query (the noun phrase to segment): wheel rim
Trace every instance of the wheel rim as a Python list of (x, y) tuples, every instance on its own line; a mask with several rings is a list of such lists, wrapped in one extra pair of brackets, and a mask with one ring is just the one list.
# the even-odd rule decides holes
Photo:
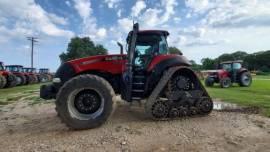
[(223, 86), (225, 87), (229, 87), (230, 85), (230, 81), (231, 80), (227, 79), (223, 81)]
[(71, 116), (72, 117), (81, 120), (85, 120), (94, 119), (100, 115), (101, 114), (102, 114), (104, 107), (104, 99), (100, 94), (99, 92), (93, 89), (88, 89), (82, 88), (84, 89), (79, 89), (75, 90), (69, 95), (68, 102), (68, 110)]
[(17, 84), (21, 84), (22, 83), (22, 79), (20, 77), (16, 77), (17, 83)]
[(172, 80), (172, 83), (171, 90), (175, 91), (178, 90), (184, 91), (191, 90), (193, 86), (192, 82), (191, 81), (188, 77), (180, 75), (176, 77)]
[(250, 77), (248, 75), (244, 75), (242, 78), (242, 81), (245, 85), (249, 85), (250, 83)]

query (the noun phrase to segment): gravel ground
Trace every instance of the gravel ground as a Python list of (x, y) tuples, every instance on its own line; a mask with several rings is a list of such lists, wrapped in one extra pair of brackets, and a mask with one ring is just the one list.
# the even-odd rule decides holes
[(86, 152), (102, 151), (189, 151), (256, 151), (260, 152), (265, 151), (270, 151), (270, 119), (265, 117), (254, 114), (246, 114), (239, 112), (235, 112), (213, 111), (209, 116), (188, 118), (169, 121), (155, 121), (149, 120), (144, 116), (143, 108), (136, 105), (130, 106), (127, 104), (118, 102), (117, 107), (113, 115), (108, 122), (99, 128), (90, 130), (76, 131), (69, 130), (65, 125), (61, 123), (55, 112), (53, 103), (49, 103), (29, 104), (29, 101), (24, 100), (0, 107), (0, 152), (14, 151), (88, 151)]

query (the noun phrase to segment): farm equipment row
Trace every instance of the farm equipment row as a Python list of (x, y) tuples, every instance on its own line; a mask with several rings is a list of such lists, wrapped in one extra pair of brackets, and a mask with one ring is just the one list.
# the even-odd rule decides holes
[(39, 69), (39, 72), (37, 72), (35, 68), (24, 68), (23, 66), (19, 65), (8, 65), (4, 66), (3, 62), (0, 62), (0, 89), (4, 88), (8, 88), (18, 86), (31, 84), (48, 82), (52, 80), (53, 75), (49, 73), (49, 69)]

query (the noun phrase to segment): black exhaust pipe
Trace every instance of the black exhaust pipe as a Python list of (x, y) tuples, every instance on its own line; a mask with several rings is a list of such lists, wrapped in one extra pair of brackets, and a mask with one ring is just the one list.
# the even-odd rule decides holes
[(117, 42), (117, 44), (120, 48), (120, 54), (123, 54), (123, 45), (119, 42)]

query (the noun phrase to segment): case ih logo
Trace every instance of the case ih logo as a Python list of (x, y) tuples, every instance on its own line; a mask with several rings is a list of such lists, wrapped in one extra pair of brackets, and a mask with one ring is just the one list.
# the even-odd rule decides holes
[(100, 61), (100, 59), (92, 59), (94, 60), (90, 60), (82, 62), (81, 65), (85, 65), (94, 63)]
[(114, 56), (110, 57), (106, 57), (105, 60), (106, 61), (120, 60), (123, 60), (123, 57), (121, 56)]

